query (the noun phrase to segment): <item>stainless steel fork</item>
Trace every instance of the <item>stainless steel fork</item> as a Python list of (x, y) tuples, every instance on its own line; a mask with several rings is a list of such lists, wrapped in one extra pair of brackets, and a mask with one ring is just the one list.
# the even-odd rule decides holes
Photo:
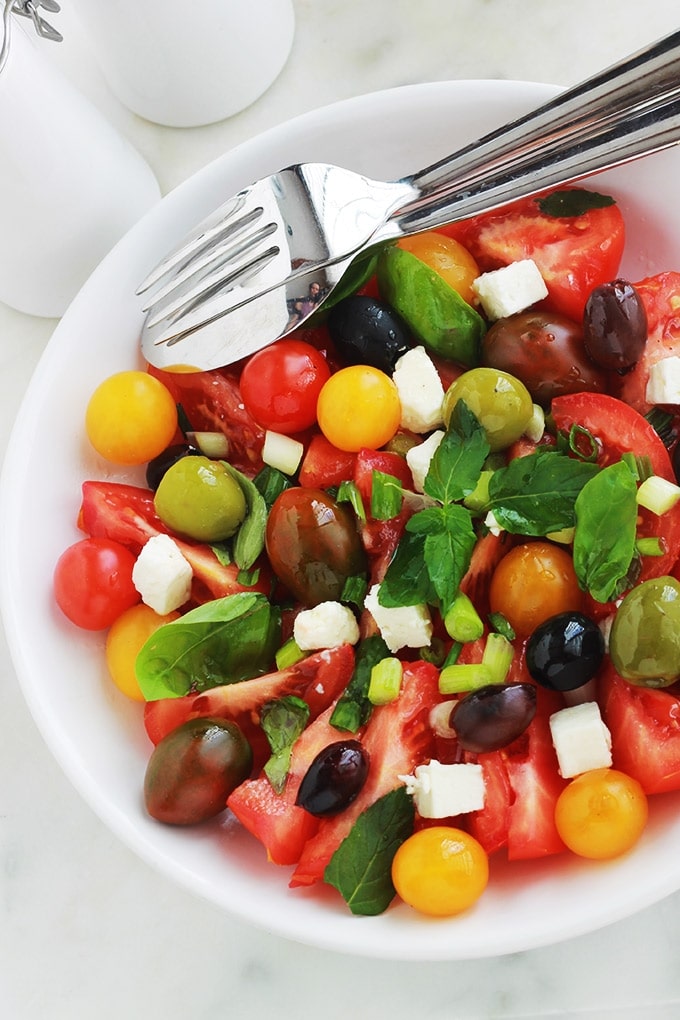
[(561, 184), (565, 184), (668, 147), (680, 141), (680, 30), (557, 96), (534, 111), (489, 134), (423, 170), (396, 181), (382, 182), (327, 163), (307, 163), (288, 167), (243, 189), (209, 216), (146, 279), (137, 292), (147, 294), (141, 348), (147, 360), (160, 368), (180, 366), (200, 370), (226, 366), (272, 343), (300, 325), (336, 287), (353, 261), (373, 246), (462, 219)]

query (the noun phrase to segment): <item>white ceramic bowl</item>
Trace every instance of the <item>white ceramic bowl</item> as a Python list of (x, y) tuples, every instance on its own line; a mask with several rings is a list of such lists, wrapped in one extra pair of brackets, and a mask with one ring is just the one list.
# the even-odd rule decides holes
[[(475, 908), (454, 920), (428, 921), (402, 904), (375, 918), (354, 918), (331, 890), (289, 891), (286, 870), (267, 864), (260, 847), (234, 824), (214, 825), (190, 831), (167, 828), (145, 817), (140, 792), (150, 747), (140, 720), (140, 707), (119, 696), (105, 673), (102, 636), (77, 631), (63, 619), (51, 600), (51, 574), (60, 552), (79, 537), (75, 524), (83, 479), (110, 476), (111, 470), (93, 454), (83, 436), (83, 412), (92, 389), (107, 374), (139, 363), (138, 337), (142, 316), (133, 290), (148, 270), (195, 222), (238, 188), (289, 163), (307, 160), (331, 161), (387, 179), (419, 168), (555, 93), (553, 87), (511, 82), (454, 82), (406, 87), (355, 99), (306, 115), (254, 139), (222, 157), (166, 198), (125, 237), (87, 282), (58, 327), (36, 371), (17, 420), (4, 467), (0, 526), (2, 607), (8, 640), (27, 702), (49, 747), (87, 803), (124, 842), (162, 872), (243, 920), (301, 942), (355, 954), (416, 960), (461, 959), (510, 953), (584, 933), (628, 915), (680, 888), (680, 795), (653, 798), (650, 825), (636, 851), (610, 864), (585, 863), (567, 854), (541, 862), (508, 865), (493, 859), (490, 887)], [(680, 170), (680, 151), (662, 154), (598, 178), (597, 187), (616, 194), (629, 225), (624, 273), (634, 280), (659, 269), (680, 268), (680, 208), (673, 193)], [(141, 473), (115, 476), (141, 482)]]

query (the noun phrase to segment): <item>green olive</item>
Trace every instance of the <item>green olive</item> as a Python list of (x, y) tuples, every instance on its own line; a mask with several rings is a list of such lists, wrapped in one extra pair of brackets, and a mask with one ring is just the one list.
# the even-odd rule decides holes
[(528, 426), (533, 414), (533, 402), (529, 392), (522, 382), (507, 372), (488, 367), (478, 367), (465, 372), (454, 381), (446, 392), (443, 408), (447, 426), (456, 403), (462, 398), (484, 428), (492, 452), (504, 449), (520, 438)]
[(156, 511), (163, 523), (176, 532), (201, 542), (220, 542), (232, 536), (245, 518), (247, 508), (245, 496), (238, 482), (219, 461), (213, 461), (203, 456), (184, 457), (168, 469), (162, 479), (155, 494), (154, 503)]
[(651, 687), (667, 687), (680, 677), (680, 583), (670, 575), (643, 581), (625, 596), (616, 614), (610, 635), (609, 650), (612, 663), (619, 674), (634, 684)]

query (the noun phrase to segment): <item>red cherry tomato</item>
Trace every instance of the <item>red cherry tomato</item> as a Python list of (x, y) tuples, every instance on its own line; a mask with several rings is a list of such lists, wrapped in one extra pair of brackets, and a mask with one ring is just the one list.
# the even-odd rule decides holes
[(285, 434), (291, 434), (305, 430), (315, 424), (317, 400), (322, 387), (330, 376), (330, 370), (323, 354), (314, 347), (300, 340), (291, 339), (281, 341), (256, 353), (245, 365), (241, 375), (240, 388), (246, 410), (263, 427)]
[(132, 581), (132, 572), (136, 559), (128, 549), (116, 542), (101, 538), (88, 538), (79, 541), (65, 550), (57, 562), (54, 574), (54, 588), (56, 601), (63, 613), (76, 625), (84, 629), (96, 631), (107, 628), (126, 610), (140, 601), (140, 597)]

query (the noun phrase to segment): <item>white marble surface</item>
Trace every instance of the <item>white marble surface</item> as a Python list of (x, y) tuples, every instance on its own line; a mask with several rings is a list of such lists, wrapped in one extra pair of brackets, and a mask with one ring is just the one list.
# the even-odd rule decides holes
[[(64, 778), (38, 734), (24, 704), (3, 640), (0, 655), (3, 699), (0, 747), (0, 1015), (8, 1020), (110, 1020), (118, 1017), (183, 1020), (223, 1017), (345, 1017), (444, 1020), (518, 1017), (673, 1018), (680, 1017), (680, 970), (676, 961), (680, 934), (680, 893), (611, 928), (558, 945), (498, 959), (449, 964), (409, 965), (349, 958), (288, 943), (235, 921), (156, 874), (107, 831)], [(110, 94), (69, 4), (63, 0), (64, 11), (53, 19), (66, 37), (61, 46), (44, 45), (49, 56), (144, 154), (166, 192), (227, 149), (296, 113), (359, 93), (433, 78), (506, 77), (568, 84), (677, 27), (677, 0), (596, 0), (296, 0), (297, 32), (290, 61), (274, 86), (251, 109), (223, 123), (192, 130), (164, 129), (131, 115)], [(22, 394), (55, 322), (32, 318), (0, 305), (0, 441), (4, 450)], [(36, 498), (40, 491), (40, 451), (36, 450)]]

